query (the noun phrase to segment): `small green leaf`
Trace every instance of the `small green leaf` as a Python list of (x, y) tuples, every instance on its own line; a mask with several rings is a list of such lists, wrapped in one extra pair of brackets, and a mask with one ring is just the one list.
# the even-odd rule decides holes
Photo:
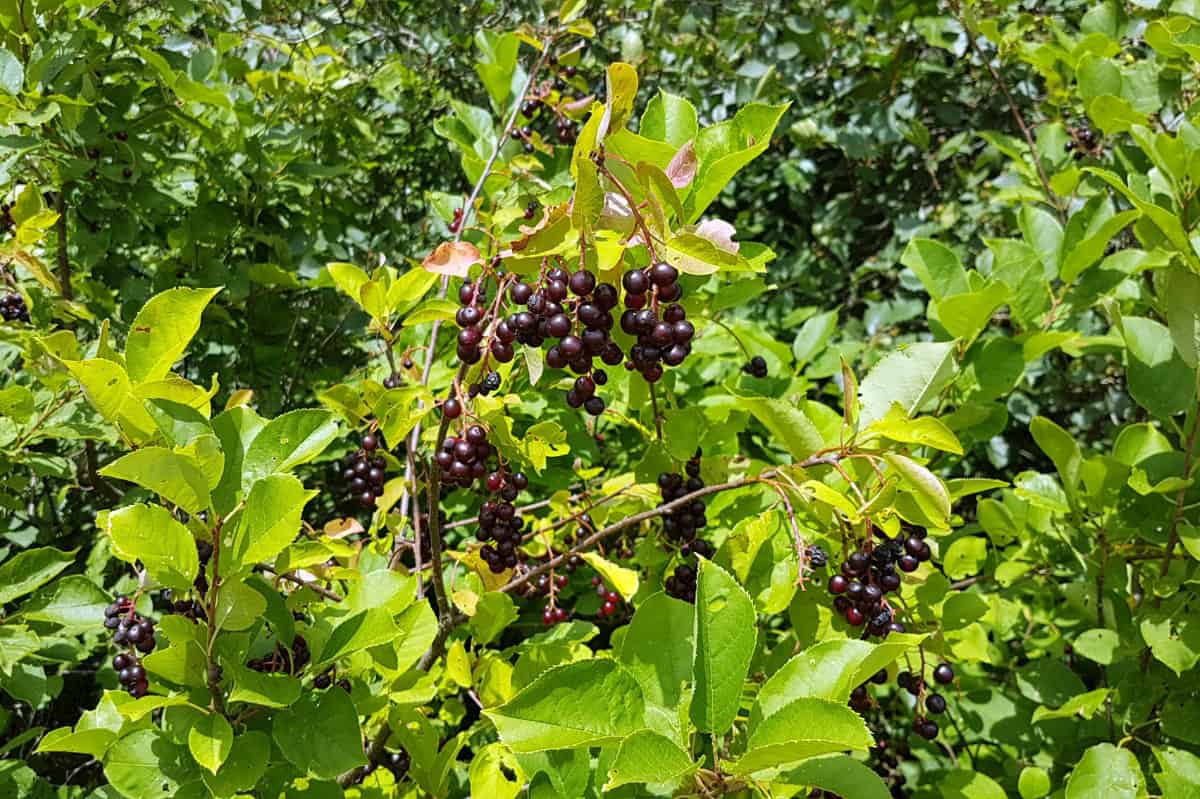
[(1107, 799), (1144, 799), (1146, 794), (1144, 778), (1135, 755), (1127, 749), (1117, 747), (1110, 743), (1100, 743), (1088, 749), (1070, 775), (1065, 794), (1065, 799), (1094, 799), (1101, 796)]
[(595, 552), (585, 552), (582, 556), (585, 561), (596, 570), (605, 581), (605, 583), (613, 588), (626, 600), (631, 600), (638, 590), (639, 580), (637, 571), (619, 565), (607, 560)]
[(915, 238), (910, 241), (901, 257), (901, 263), (915, 273), (929, 295), (936, 301), (961, 293), (970, 291), (966, 273), (957, 254), (946, 246), (934, 240), (922, 238)]
[(188, 747), (195, 761), (212, 773), (216, 773), (229, 755), (233, 744), (233, 729), (223, 715), (212, 711), (193, 723), (188, 733)]
[(775, 768), (819, 755), (850, 750), (867, 751), (875, 742), (862, 718), (843, 703), (803, 696), (787, 704), (759, 724), (747, 742), (745, 754), (728, 768), (735, 774), (748, 774), (770, 768)]
[(776, 781), (792, 785), (802, 785), (819, 788), (837, 795), (857, 799), (889, 799), (892, 795), (879, 776), (861, 762), (847, 755), (830, 755), (807, 760), (802, 764), (780, 774)]
[(911, 493), (927, 517), (937, 522), (948, 525), (951, 508), (949, 493), (944, 483), (925, 467), (908, 457), (897, 453), (885, 453), (883, 457), (900, 475), (904, 484)]
[(743, 408), (751, 413), (771, 432), (772, 436), (784, 446), (795, 461), (800, 461), (825, 446), (825, 440), (816, 426), (803, 411), (783, 400), (748, 397), (741, 397), (738, 401)]
[(235, 533), (232, 548), (233, 553), (242, 566), (249, 567), (260, 561), (270, 562), (292, 542), (301, 528), (303, 507), (319, 492), (305, 490), (301, 481), (291, 475), (275, 474), (263, 478), (254, 483), (250, 490)]
[(674, 783), (697, 767), (688, 754), (670, 739), (649, 730), (644, 730), (633, 734), (622, 741), (608, 772), (607, 781), (602, 790), (610, 791), (622, 785), (634, 783)]
[(266, 601), (263, 595), (242, 581), (231, 581), (222, 583), (218, 593), (216, 612), (214, 622), (218, 629), (235, 630), (245, 630), (260, 620), (266, 608)]
[(119, 739), (109, 747), (104, 757), (104, 774), (111, 786), (128, 799), (173, 799), (185, 787), (200, 781), (201, 773), (184, 747), (175, 743), (157, 728), (137, 730)]

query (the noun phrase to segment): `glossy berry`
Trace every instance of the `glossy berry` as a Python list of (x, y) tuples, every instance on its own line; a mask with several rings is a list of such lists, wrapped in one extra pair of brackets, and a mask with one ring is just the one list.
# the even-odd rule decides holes
[(925, 707), (928, 712), (939, 715), (945, 712), (947, 705), (945, 698), (941, 695), (936, 693), (930, 693), (925, 698)]
[(946, 663), (940, 663), (934, 670), (933, 674), (934, 680), (940, 684), (950, 684), (955, 679), (955, 674), (952, 667)]

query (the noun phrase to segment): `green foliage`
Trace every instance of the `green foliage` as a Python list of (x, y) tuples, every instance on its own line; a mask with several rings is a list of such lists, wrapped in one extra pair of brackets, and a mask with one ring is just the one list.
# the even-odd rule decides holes
[[(6, 200), (0, 246), (0, 794), (41, 797), (803, 797), (1187, 797), (1199, 782), (1200, 282), (1196, 10), (1188, 4), (931, 5), (627, 3), (519, 4), (213, 4), (30, 3), (0, 17), (0, 181)], [(632, 352), (653, 347), (621, 322), (607, 326), (622, 357), (572, 372), (526, 337), (498, 350), (500, 320), (516, 325), (518, 281), (548, 291), (547, 270), (586, 271), (614, 289), (611, 322), (637, 303), (621, 278), (661, 262), (676, 268), (689, 349), (656, 380)], [(478, 424), (503, 489), (463, 488), (437, 457), (450, 434), (469, 440)], [(507, 547), (486, 521), (510, 487), (523, 524)], [(572, 401), (586, 371), (602, 406)]]

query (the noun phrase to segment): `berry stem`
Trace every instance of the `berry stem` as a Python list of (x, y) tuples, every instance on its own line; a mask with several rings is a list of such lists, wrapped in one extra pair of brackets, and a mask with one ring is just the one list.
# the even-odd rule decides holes
[(656, 393), (656, 383), (649, 383), (649, 391), (657, 438), (659, 441), (663, 441), (663, 420), (659, 411)]
[(601, 150), (594, 154), (593, 160), (599, 172), (610, 181), (627, 202), (635, 222), (643, 236), (652, 264), (659, 260), (654, 246), (654, 240), (634, 198), (624, 185), (605, 165), (606, 154)]

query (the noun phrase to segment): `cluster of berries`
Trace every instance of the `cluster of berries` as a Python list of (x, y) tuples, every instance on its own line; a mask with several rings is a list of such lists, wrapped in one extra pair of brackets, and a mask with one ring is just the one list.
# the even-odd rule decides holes
[[(313, 683), (314, 688), (321, 690), (325, 690), (334, 684), (335, 669), (331, 666), (322, 673), (315, 677)], [(336, 682), (338, 687), (348, 693), (353, 689), (348, 679), (341, 679)]]
[(828, 589), (835, 597), (833, 606), (853, 627), (867, 625), (867, 632), (871, 635), (883, 638), (893, 632), (903, 633), (905, 626), (895, 619), (895, 614), (886, 599), (886, 595), (899, 589), (902, 582), (896, 567), (908, 573), (916, 569), (922, 557), (927, 560), (930, 555), (928, 546), (921, 537), (913, 536), (902, 543), (897, 539), (886, 540), (870, 551), (856, 550), (843, 562), (840, 573), (829, 578)]
[(755, 354), (742, 368), (742, 372), (756, 378), (762, 379), (766, 377), (768, 373), (767, 361), (761, 356)]
[[(441, 479), (443, 483), (469, 487), (475, 479), (482, 478), (489, 474), (488, 461), (497, 451), (488, 441), (487, 431), (481, 425), (471, 425), (459, 436), (446, 436), (434, 458), (435, 463), (441, 471)], [(460, 409), (459, 402), (453, 400), (447, 400), (442, 409), (449, 416), (450, 402)]]
[[(937, 692), (926, 692), (926, 683), (922, 674), (906, 671), (899, 674), (897, 680), (898, 685), (923, 702), (924, 713), (940, 715), (946, 711), (947, 705), (945, 698)], [(913, 730), (925, 740), (934, 740), (940, 731), (937, 723), (923, 714), (918, 714), (913, 720)], [(955, 675), (953, 668), (947, 663), (942, 662), (934, 668), (932, 674), (934, 682), (940, 685), (948, 685), (954, 681)]]
[(0, 231), (6, 231), (15, 226), (15, 221), (12, 216), (12, 205), (8, 203), (0, 204)]
[[(668, 539), (681, 545), (680, 551), (685, 557), (692, 554), (710, 558), (713, 553), (711, 545), (703, 539), (698, 537), (698, 531), (707, 526), (706, 504), (701, 497), (685, 505), (674, 509), (663, 515), (663, 530)], [(657, 481), (662, 499), (660, 506), (677, 500), (704, 487), (704, 483), (700, 476), (700, 451), (685, 465), (686, 479), (680, 473), (666, 472), (659, 474)]]
[(360, 444), (361, 448), (344, 460), (342, 474), (350, 499), (357, 501), (363, 508), (371, 508), (375, 506), (377, 498), (382, 495), (385, 479), (386, 460), (381, 456), (374, 454), (381, 444), (377, 433), (368, 433), (362, 437)]
[(277, 643), (271, 654), (265, 657), (251, 660), (246, 664), (249, 669), (263, 673), (284, 673), (293, 675), (298, 673), (311, 661), (311, 652), (304, 636), (296, 635), (290, 650)]
[(1072, 154), (1075, 160), (1080, 160), (1089, 155), (1099, 155), (1101, 150), (1100, 141), (1095, 132), (1088, 125), (1082, 125), (1070, 129), (1071, 138), (1066, 143), (1064, 147), (1065, 152)]
[(697, 574), (695, 569), (686, 563), (681, 563), (676, 566), (673, 572), (665, 581), (665, 590), (668, 595), (687, 602), (695, 603), (697, 584)]
[(662, 378), (664, 365), (673, 367), (682, 364), (690, 353), (695, 328), (686, 318), (686, 310), (675, 301), (682, 297), (682, 289), (678, 282), (678, 269), (664, 262), (658, 262), (646, 270), (633, 269), (625, 273), (622, 280), (626, 293), (624, 302), (626, 309), (620, 319), (621, 330), (637, 338), (637, 343), (630, 348), (626, 368), (639, 371), (647, 382), (653, 383)]
[(462, 225), (464, 217), (464, 209), (460, 207), (454, 210), (452, 222), (449, 223), (448, 228), (451, 233), (457, 233)]
[(486, 542), (480, 551), (480, 555), (493, 573), (498, 574), (516, 566), (520, 558), (519, 545), (527, 523), (517, 513), (513, 501), (528, 485), (528, 478), (520, 472), (510, 474), (502, 468), (488, 475), (485, 485), (490, 493), (499, 494), (499, 500), (489, 499), (482, 503), (478, 519), (479, 525), (478, 539)]
[(488, 372), (481, 381), (469, 385), (468, 390), (468, 396), (473, 397), (480, 395), (487, 396), (496, 391), (500, 388), (502, 383), (500, 374), (494, 370)]
[(186, 617), (195, 622), (204, 617), (204, 608), (202, 603), (195, 599), (183, 598), (174, 600), (174, 593), (169, 589), (164, 589), (161, 593), (161, 598), (169, 604), (169, 612)]
[(148, 685), (146, 674), (137, 653), (148, 654), (156, 647), (154, 622), (134, 611), (134, 601), (128, 597), (120, 596), (106, 608), (104, 626), (113, 632), (113, 644), (128, 647), (128, 652), (118, 654), (114, 659), (113, 666), (118, 673), (118, 679), (133, 697), (142, 697), (147, 693)]
[(18, 321), (28, 323), (31, 319), (24, 297), (20, 293), (10, 292), (0, 297), (0, 317), (6, 322)]

